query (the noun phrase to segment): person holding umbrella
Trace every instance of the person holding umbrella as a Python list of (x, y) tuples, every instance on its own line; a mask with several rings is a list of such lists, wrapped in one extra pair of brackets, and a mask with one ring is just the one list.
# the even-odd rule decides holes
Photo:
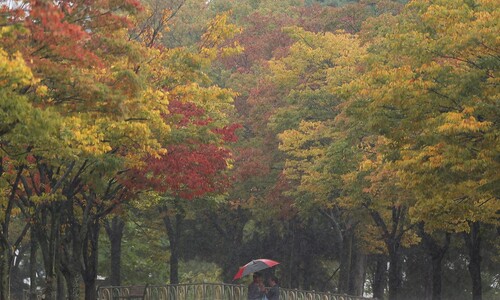
[(265, 288), (263, 283), (262, 274), (256, 271), (253, 275), (253, 281), (248, 287), (248, 300), (262, 300), (265, 295)]
[[(234, 276), (233, 280), (236, 280), (242, 277), (253, 273), (253, 282), (249, 285), (248, 290), (248, 300), (261, 300), (267, 298), (262, 278), (262, 274), (258, 272), (258, 271), (273, 267), (279, 264), (279, 262), (268, 259), (256, 259), (251, 261), (245, 265), (239, 268), (238, 272)], [(278, 297), (274, 299), (279, 299)]]
[(268, 300), (279, 300), (279, 282), (277, 277), (273, 275), (273, 276), (270, 277), (268, 281), (270, 288), (265, 294)]
[(242, 277), (250, 274), (255, 273), (264, 269), (270, 268), (275, 266), (279, 264), (280, 263), (269, 259), (256, 259), (239, 268), (239, 270), (234, 277), (233, 280), (236, 280)]

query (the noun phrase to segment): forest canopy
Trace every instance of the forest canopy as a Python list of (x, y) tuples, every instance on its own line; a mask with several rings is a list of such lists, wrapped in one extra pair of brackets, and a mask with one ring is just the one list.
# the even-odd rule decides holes
[(98, 286), (224, 282), (230, 283), (239, 267), (256, 258), (269, 258), (281, 263), (269, 272), (279, 277), (281, 287), (386, 299), (497, 299), (500, 295), (500, 55), (500, 2), (492, 0), (279, 0), (123, 0), (0, 1), (0, 300), (43, 297), (47, 299), (96, 299)]

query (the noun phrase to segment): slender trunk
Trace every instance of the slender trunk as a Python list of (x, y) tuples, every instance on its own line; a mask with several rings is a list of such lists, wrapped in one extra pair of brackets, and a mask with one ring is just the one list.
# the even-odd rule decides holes
[(121, 286), (121, 252), (122, 240), (125, 222), (118, 216), (114, 216), (111, 221), (106, 220), (105, 224), (104, 224), (106, 232), (110, 241), (111, 251), (111, 265), (110, 284), (113, 286)]
[(170, 284), (178, 284), (179, 282), (178, 272), (179, 264), (179, 244), (181, 231), (181, 227), (184, 216), (181, 208), (176, 210), (174, 216), (170, 216), (171, 213), (166, 206), (160, 207), (160, 211), (163, 215), (163, 219), (169, 241), (170, 253)]
[[(349, 289), (348, 294), (355, 296), (362, 296), (364, 291), (364, 287), (365, 277), (367, 258), (365, 254), (361, 250), (359, 245), (355, 242), (354, 243), (352, 249), (351, 266), (349, 276)], [(353, 237), (354, 241), (355, 241), (357, 240)]]
[(472, 282), (472, 300), (482, 300), (482, 293), (481, 264), (480, 245), (481, 241), (480, 234), (480, 222), (474, 222), (470, 224), (470, 232), (463, 234), (466, 246), (467, 246), (469, 254), (469, 263), (468, 267)]
[(442, 262), (443, 256), (438, 256), (440, 257), (432, 257), (432, 300), (441, 300), (442, 280)]
[[(241, 258), (241, 252), (239, 248), (242, 244), (243, 234), (243, 226), (246, 222), (247, 218), (241, 207), (239, 205), (238, 208), (234, 210), (229, 210), (219, 213), (216, 211), (207, 213), (207, 216), (216, 230), (224, 240), (224, 249), (228, 249), (227, 257), (223, 258), (218, 262), (221, 266), (223, 271), (222, 278), (224, 282), (231, 282), (234, 275), (234, 266), (238, 266), (242, 263)], [(228, 219), (221, 218), (221, 216), (228, 216)], [(283, 281), (286, 278), (282, 278)]]
[(426, 248), (427, 252), (431, 259), (431, 278), (432, 282), (431, 285), (432, 289), (431, 292), (431, 296), (432, 300), (441, 300), (442, 280), (442, 261), (448, 249), (450, 242), (451, 235), (449, 233), (445, 233), (445, 239), (442, 247), (435, 237), (426, 232), (424, 226), (423, 222), (418, 225), (418, 232), (422, 239), (423, 244)]
[[(0, 220), (2, 219), (0, 226), (0, 300), (10, 300), (10, 274), (13, 255), (13, 249), (18, 245), (13, 245), (9, 243), (10, 235), (10, 223), (12, 211), (14, 207), (14, 201), (22, 175), (23, 167), (19, 167), (16, 178), (12, 183), (10, 192), (8, 197), (1, 200), (7, 200), (6, 204), (2, 205)], [(4, 158), (0, 156), (0, 176), (4, 175)], [(18, 237), (22, 239), (22, 236)]]
[(348, 220), (347, 222), (342, 221), (340, 210), (337, 206), (332, 209), (320, 209), (319, 211), (329, 222), (331, 226), (336, 245), (337, 245), (336, 250), (339, 254), (339, 274), (337, 292), (345, 294), (349, 293), (352, 286), (351, 282), (352, 277), (351, 273), (353, 269), (353, 256), (354, 246), (353, 245), (355, 236), (354, 231), (355, 224)]
[(349, 292), (349, 282), (351, 267), (352, 260), (351, 256), (352, 252), (352, 235), (348, 233), (343, 235), (340, 247), (341, 251), (340, 252), (340, 266), (338, 288), (338, 293), (345, 294)]
[(72, 300), (79, 300), (80, 294), (80, 286), (82, 267), (82, 262), (81, 258), (82, 254), (82, 244), (80, 238), (80, 229), (76, 228), (76, 224), (71, 224), (71, 231), (66, 232), (64, 236), (61, 239), (61, 254), (58, 256), (60, 269), (64, 276), (66, 284), (67, 299)]
[[(80, 290), (81, 274), (78, 266), (75, 261), (71, 260), (72, 261), (65, 261), (62, 265), (61, 271), (64, 276), (65, 280), (66, 286), (67, 299), (72, 300), (79, 300), (80, 296)], [(68, 258), (73, 260), (73, 257)]]
[(221, 262), (220, 262), (223, 267), (223, 282), (230, 282), (233, 280), (234, 272), (234, 266), (238, 266), (242, 264), (241, 263), (240, 255), (239, 251), (235, 251), (242, 245), (241, 241), (237, 238), (235, 238), (234, 242), (229, 242), (229, 245), (231, 245), (227, 250), (229, 251), (227, 259), (226, 259)]
[(24, 285), (23, 281), (25, 277), (22, 266), (26, 265), (27, 261), (25, 258), (25, 252), (30, 249), (28, 245), (23, 245), (18, 247), (15, 260), (11, 261), (10, 292), (11, 299), (23, 299), (23, 293)]
[(375, 223), (379, 226), (383, 233), (384, 240), (389, 256), (389, 300), (399, 300), (402, 283), (401, 251), (400, 252), (401, 241), (405, 231), (406, 215), (406, 208), (403, 206), (394, 206), (391, 208), (392, 212), (392, 217), (389, 227), (387, 224), (379, 213), (373, 210), (370, 213)]
[[(307, 248), (306, 248), (308, 243), (305, 238), (300, 240), (302, 240), (301, 251), (300, 249), (301, 257), (300, 259), (302, 263), (301, 265), (302, 267), (301, 273), (302, 275), (302, 284), (303, 282), (302, 288), (305, 290), (311, 290), (312, 288), (313, 281), (312, 272), (314, 265), (313, 264), (313, 256), (311, 256)], [(302, 233), (305, 234), (307, 233)]]
[(5, 246), (3, 242), (1, 246), (0, 261), (0, 300), (10, 300), (10, 274), (11, 260), (11, 256), (9, 248)]
[(384, 297), (384, 292), (386, 284), (387, 261), (385, 256), (380, 254), (376, 256), (376, 267), (374, 275), (373, 284), (373, 297), (377, 299), (383, 299)]
[(122, 237), (123, 231), (118, 234), (120, 235), (115, 235), (111, 241), (111, 271), (110, 282), (112, 286), (120, 286), (121, 284), (121, 257)]
[(84, 265), (83, 276), (84, 281), (85, 285), (85, 300), (94, 300), (97, 298), (96, 283), (97, 276), (98, 256), (98, 243), (99, 239), (100, 225), (98, 220), (95, 220), (88, 225), (89, 226), (85, 240), (83, 250)]
[(79, 300), (80, 298), (80, 276), (78, 273), (68, 272), (64, 274), (66, 280), (67, 292), (67, 299), (70, 300)]
[(170, 253), (170, 284), (177, 284), (179, 283), (178, 272), (179, 260), (178, 243), (177, 239), (169, 235)]
[(85, 282), (85, 300), (93, 300), (97, 299), (97, 291), (96, 282), (94, 279), (93, 281)]
[(56, 298), (57, 291), (56, 287), (57, 279), (55, 275), (51, 271), (50, 273), (46, 273), (45, 280), (44, 299), (46, 299), (55, 300)]
[(29, 268), (30, 284), (30, 294), (29, 299), (32, 300), (36, 300), (37, 298), (36, 294), (37, 288), (37, 256), (38, 244), (36, 240), (36, 236), (34, 232), (34, 230), (30, 230), (30, 264)]
[(400, 300), (400, 292), (402, 283), (402, 279), (401, 264), (400, 259), (399, 246), (395, 245), (391, 245), (389, 251), (389, 300)]
[[(55, 212), (59, 209), (58, 208), (52, 208), (52, 217), (48, 222), (48, 211), (43, 212), (41, 218), (41, 222), (33, 227), (36, 228), (35, 232), (42, 254), (45, 272), (45, 277), (44, 300), (56, 300), (56, 285), (57, 281), (56, 270), (56, 252), (58, 252), (59, 247), (57, 247), (59, 240), (59, 225), (60, 223), (59, 214)], [(43, 224), (46, 224), (50, 221), (50, 230), (46, 231), (44, 228)]]
[(298, 276), (294, 276), (295, 272), (294, 271), (297, 265), (295, 256), (296, 246), (296, 225), (296, 221), (292, 219), (290, 222), (291, 228), (292, 228), (291, 233), (291, 247), (289, 247), (290, 251), (289, 256), (288, 280), (288, 286), (290, 287), (294, 287), (298, 286), (297, 277)]
[(60, 270), (57, 275), (57, 295), (56, 299), (59, 300), (66, 300), (65, 281), (64, 276)]

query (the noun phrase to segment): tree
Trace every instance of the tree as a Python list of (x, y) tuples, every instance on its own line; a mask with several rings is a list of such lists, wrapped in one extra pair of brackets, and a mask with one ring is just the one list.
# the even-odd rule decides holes
[(158, 193), (158, 208), (170, 241), (170, 283), (178, 283), (179, 245), (182, 224), (186, 214), (186, 208), (182, 201), (223, 193), (228, 185), (229, 177), (224, 173), (228, 168), (231, 155), (225, 144), (237, 140), (234, 131), (239, 127), (234, 124), (228, 124), (227, 113), (231, 110), (233, 94), (230, 90), (211, 85), (209, 77), (203, 71), (215, 58), (238, 52), (240, 47), (235, 43), (223, 45), (223, 41), (233, 36), (239, 29), (228, 22), (228, 14), (221, 14), (213, 19), (208, 25), (208, 30), (202, 36), (196, 53), (179, 47), (163, 54), (171, 59), (162, 67), (169, 73), (164, 77), (157, 77), (156, 85), (169, 92), (171, 99), (168, 108), (170, 113), (165, 120), (172, 128), (171, 139), (165, 141), (166, 153), (148, 158), (145, 165), (136, 169), (134, 184), (135, 188), (143, 189), (141, 185)]
[[(115, 180), (120, 172), (136, 163), (145, 155), (164, 152), (158, 141), (168, 135), (169, 129), (163, 120), (163, 115), (167, 113), (165, 93), (141, 82), (152, 74), (145, 69), (139, 73), (140, 66), (154, 56), (155, 52), (125, 38), (123, 29), (130, 27), (132, 19), (118, 15), (126, 11), (133, 14), (138, 10), (138, 2), (126, 1), (118, 3), (87, 2), (76, 5), (63, 1), (56, 4), (43, 1), (32, 1), (26, 4), (26, 15), (14, 10), (7, 10), (8, 20), (14, 29), (2, 36), (2, 43), (12, 53), (21, 51), (40, 81), (24, 91), (29, 101), (45, 114), (51, 113), (50, 121), (55, 130), (41, 130), (44, 143), (27, 139), (18, 142), (19, 131), (5, 142), (6, 154), (12, 157), (10, 149), (20, 145), (27, 163), (16, 166), (24, 192), (16, 194), (17, 204), (25, 216), (36, 222), (37, 233), (45, 263), (47, 286), (45, 290), (48, 298), (54, 297), (55, 278), (60, 262), (66, 275), (70, 298), (78, 297), (79, 278), (83, 275), (87, 290), (86, 296), (95, 298), (93, 285), (96, 275), (98, 230), (99, 220), (112, 210), (124, 197), (123, 186)], [(58, 250), (64, 251), (59, 257), (61, 262), (54, 260)]]
[[(13, 263), (14, 253), (22, 241), (30, 226), (29, 222), (26, 223), (23, 230), (13, 237), (11, 227), (12, 221), (20, 216), (20, 212), (16, 206), (16, 196), (19, 191), (21, 183), (21, 176), (25, 167), (22, 158), (24, 149), (20, 146), (28, 140), (31, 144), (43, 143), (45, 135), (38, 136), (30, 134), (39, 126), (45, 126), (47, 132), (54, 128), (52, 122), (44, 122), (45, 117), (51, 118), (51, 114), (47, 114), (31, 106), (26, 96), (21, 91), (31, 84), (36, 83), (31, 71), (24, 61), (20, 53), (10, 55), (0, 47), (0, 95), (0, 115), (1, 119), (0, 128), (0, 146), (2, 150), (0, 157), (0, 201), (2, 207), (0, 243), (0, 299), (10, 299), (10, 271)], [(16, 156), (21, 156), (20, 160), (16, 160)], [(19, 138), (19, 134), (20, 135), (30, 133)], [(7, 27), (6, 33), (11, 28)]]
[[(493, 2), (479, 1), (474, 5), (462, 1), (440, 2), (417, 2), (407, 5), (401, 16), (391, 17), (385, 16), (383, 20), (395, 26), (383, 27), (379, 32), (384, 38), (376, 38), (371, 48), (372, 57), (368, 72), (359, 81), (359, 88), (353, 92), (361, 105), (366, 106), (364, 115), (371, 130), (389, 138), (394, 150), (395, 169), (399, 172), (403, 184), (413, 191), (416, 202), (409, 215), (413, 220), (424, 221), (426, 230), (430, 232), (439, 229), (454, 232), (463, 232), (469, 251), (471, 276), (473, 284), (473, 299), (481, 299), (480, 257), (480, 223), (496, 223), (498, 207), (496, 184), (498, 177), (490, 173), (490, 167), (497, 163), (491, 154), (497, 149), (495, 121), (498, 115), (498, 104), (493, 95), (498, 69), (497, 43), (493, 35), (498, 25), (491, 21), (497, 10)], [(480, 30), (481, 38), (475, 37)]]

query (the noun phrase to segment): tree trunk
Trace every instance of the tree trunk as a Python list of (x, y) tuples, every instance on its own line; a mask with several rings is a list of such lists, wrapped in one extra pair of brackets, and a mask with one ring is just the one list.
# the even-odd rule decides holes
[[(314, 284), (314, 280), (312, 276), (313, 266), (314, 268), (314, 262), (313, 257), (308, 250), (308, 242), (306, 237), (301, 238), (301, 244), (299, 249), (301, 265), (300, 263), (301, 270), (300, 273), (302, 276), (302, 289), (309, 290), (313, 289), (312, 285)], [(304, 232), (301, 234), (305, 235), (308, 233)]]
[(121, 252), (122, 240), (125, 222), (118, 216), (114, 216), (110, 222), (106, 219), (105, 226), (106, 232), (110, 241), (111, 249), (111, 265), (110, 284), (113, 286), (121, 286)]
[[(80, 286), (82, 270), (82, 254), (83, 246), (81, 238), (82, 233), (83, 230), (80, 225), (71, 220), (74, 218), (72, 208), (69, 206), (66, 212), (68, 220), (66, 225), (68, 228), (61, 237), (60, 249), (60, 253), (58, 256), (60, 269), (64, 276), (66, 283), (67, 299), (72, 300), (79, 300), (80, 294)], [(70, 201), (67, 206), (72, 204)]]
[[(169, 234), (170, 254), (170, 284), (178, 284), (179, 282), (178, 274), (179, 258), (178, 245), (178, 241), (176, 238)], [(175, 232), (174, 235), (178, 235)]]
[(66, 286), (67, 299), (72, 300), (79, 300), (80, 296), (80, 290), (81, 274), (79, 264), (80, 263), (75, 260), (73, 255), (72, 255), (65, 259), (66, 260), (62, 265), (61, 271), (65, 278)]
[(339, 275), (337, 292), (348, 294), (354, 283), (350, 280), (354, 278), (352, 274), (353, 270), (353, 251), (355, 251), (355, 224), (350, 220), (343, 222), (340, 216), (341, 216), (340, 209), (337, 207), (328, 210), (320, 209), (319, 212), (330, 222), (334, 238), (337, 245), (337, 250), (339, 254)]
[(65, 275), (67, 290), (67, 299), (70, 300), (79, 300), (80, 298), (80, 274), (71, 272), (70, 272), (63, 274)]
[(298, 280), (298, 276), (295, 276), (296, 272), (297, 265), (298, 265), (296, 257), (297, 241), (297, 236), (296, 232), (297, 222), (295, 219), (291, 219), (293, 220), (290, 220), (291, 234), (290, 240), (291, 245), (289, 248), (290, 252), (289, 253), (289, 258), (288, 273), (287, 271), (288, 277), (288, 286), (291, 287), (297, 287), (299, 284)]
[(432, 284), (431, 282), (432, 291), (431, 295), (432, 300), (441, 300), (442, 280), (442, 261), (448, 249), (450, 243), (450, 239), (451, 235), (449, 233), (445, 233), (445, 240), (442, 247), (438, 242), (436, 238), (425, 232), (424, 224), (423, 222), (419, 224), (418, 229), (419, 234), (421, 237), (424, 245), (431, 259), (431, 275)]
[(54, 300), (56, 299), (57, 291), (56, 287), (57, 279), (55, 275), (56, 274), (50, 273), (46, 273), (45, 280), (44, 299), (47, 300)]
[[(224, 249), (228, 250), (226, 257), (218, 261), (218, 263), (223, 269), (222, 278), (224, 282), (231, 282), (234, 275), (234, 266), (238, 266), (242, 263), (241, 259), (242, 253), (239, 248), (242, 244), (243, 236), (243, 228), (246, 221), (248, 219), (240, 205), (236, 210), (226, 210), (222, 212), (217, 211), (213, 211), (208, 212), (207, 216), (210, 222), (223, 239), (224, 241)], [(221, 219), (221, 216), (227, 216), (227, 219)]]
[[(365, 254), (361, 250), (358, 244), (354, 242), (352, 249), (351, 266), (349, 276), (349, 287), (348, 294), (355, 296), (362, 296), (364, 291), (364, 287), (365, 277), (367, 258)], [(354, 241), (356, 241), (357, 240), (353, 237)]]
[(373, 297), (377, 299), (384, 299), (384, 292), (386, 284), (387, 261), (385, 256), (381, 254), (380, 254), (376, 256), (376, 266), (374, 274), (373, 285)]
[(96, 283), (97, 276), (98, 258), (98, 245), (100, 228), (100, 224), (98, 220), (94, 220), (88, 224), (87, 236), (85, 238), (83, 248), (83, 252), (84, 268), (82, 274), (84, 280), (85, 286), (85, 300), (94, 300), (97, 298)]
[(400, 293), (402, 282), (401, 261), (400, 263), (399, 245), (391, 245), (389, 251), (389, 300), (400, 300)]
[(10, 300), (10, 277), (11, 257), (10, 250), (6, 247), (2, 243), (0, 257), (0, 300)]
[(25, 252), (31, 248), (27, 245), (21, 245), (17, 248), (16, 259), (11, 261), (10, 289), (10, 295), (11, 299), (23, 299), (23, 290), (25, 286), (23, 281), (25, 277), (24, 270), (22, 266), (26, 265), (27, 261), (25, 258)]
[(94, 280), (92, 281), (85, 281), (85, 300), (93, 300), (97, 299), (97, 290), (96, 281)]
[(340, 266), (338, 288), (338, 293), (345, 294), (349, 292), (349, 282), (351, 267), (352, 257), (351, 259), (352, 249), (352, 235), (348, 233), (343, 235), (341, 244), (340, 259)]
[[(0, 225), (0, 300), (10, 300), (10, 275), (13, 256), (13, 249), (17, 247), (17, 245), (13, 245), (9, 243), (10, 235), (10, 223), (12, 211), (14, 207), (14, 201), (20, 182), (22, 175), (23, 167), (20, 167), (17, 171), (16, 179), (11, 184), (11, 189), (8, 197), (1, 199), (3, 200), (7, 200), (7, 205), (2, 205), (1, 216), (2, 221)], [(4, 162), (4, 157), (0, 157), (0, 177), (5, 173), (3, 162)], [(22, 240), (22, 238), (26, 232), (25, 230), (18, 238)]]
[(370, 213), (375, 223), (379, 226), (383, 233), (384, 240), (389, 256), (389, 300), (399, 300), (402, 283), (402, 269), (400, 260), (401, 253), (400, 248), (401, 244), (401, 240), (405, 231), (406, 215), (406, 208), (403, 206), (392, 206), (392, 215), (391, 224), (389, 227), (387, 224), (378, 212), (373, 210)]
[[(183, 210), (177, 207), (173, 217), (170, 215), (171, 213), (167, 207), (163, 206), (164, 207), (160, 207), (160, 211), (163, 215), (163, 219), (169, 241), (170, 253), (170, 284), (179, 284), (178, 270), (179, 266), (179, 244), (182, 224), (184, 217)], [(172, 222), (171, 217), (172, 217), (174, 222)]]
[(44, 243), (46, 247), (41, 247), (43, 256), (45, 275), (44, 300), (56, 300), (56, 272), (55, 259), (56, 255), (55, 251), (55, 244), (58, 242), (55, 240), (51, 240), (49, 241), (45, 240), (45, 237), (39, 237), (38, 240), (40, 244)]
[(442, 262), (443, 256), (438, 256), (440, 257), (432, 257), (432, 300), (441, 300), (442, 280)]
[(29, 300), (36, 300), (37, 298), (36, 294), (37, 290), (37, 251), (38, 246), (35, 235), (34, 230), (30, 230), (30, 264), (29, 268), (30, 284), (30, 293)]
[(469, 263), (468, 267), (472, 282), (472, 300), (482, 300), (482, 291), (481, 264), (480, 245), (481, 241), (480, 234), (480, 222), (470, 222), (470, 232), (463, 234), (466, 246), (467, 246), (469, 254)]
[(66, 300), (65, 281), (64, 276), (60, 270), (57, 275), (57, 295), (56, 299), (59, 300)]

